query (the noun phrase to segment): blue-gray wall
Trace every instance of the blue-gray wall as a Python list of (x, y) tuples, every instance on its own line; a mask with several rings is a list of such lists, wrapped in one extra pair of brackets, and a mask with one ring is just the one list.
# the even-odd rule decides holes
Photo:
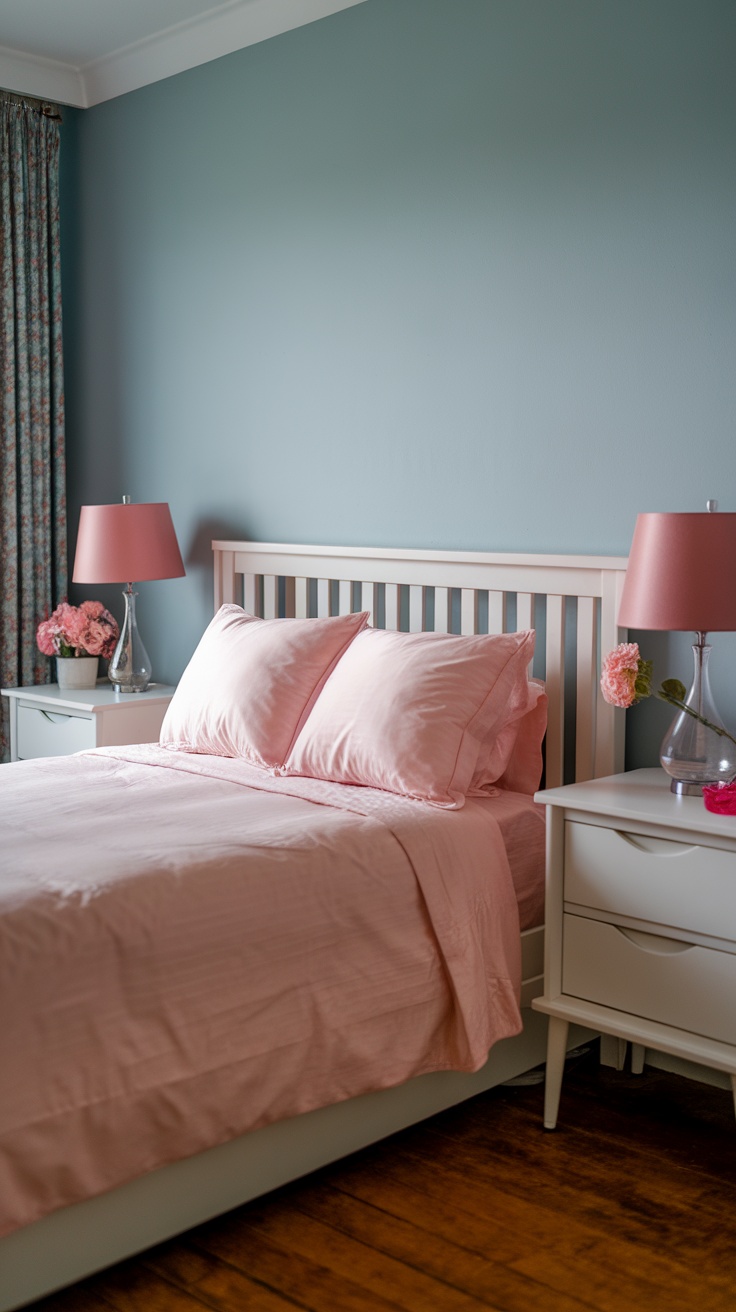
[[(500, 550), (627, 553), (637, 510), (701, 510), (710, 495), (736, 511), (736, 6), (732, 0), (369, 0), (356, 7), (69, 118), (66, 146), (64, 229), (71, 539), (80, 503), (120, 499), (169, 500), (188, 565), (187, 580), (142, 585), (139, 618), (159, 678), (176, 680), (212, 610), (209, 539), (216, 533), (279, 540)], [(667, 709), (652, 702), (629, 714), (631, 762), (653, 761)], [(736, 724), (736, 648), (732, 637), (716, 640), (714, 686), (732, 724)], [(690, 678), (688, 642), (650, 635), (645, 650), (664, 662), (655, 673)]]

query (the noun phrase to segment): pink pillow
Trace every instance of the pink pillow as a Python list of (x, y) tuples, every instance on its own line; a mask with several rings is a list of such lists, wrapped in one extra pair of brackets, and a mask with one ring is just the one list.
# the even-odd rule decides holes
[(272, 768), (283, 763), (329, 672), (367, 621), (366, 612), (325, 619), (284, 619), (262, 620), (249, 615), (236, 605), (224, 604), (210, 623), (183, 674), (162, 724), (159, 743), (179, 750), (230, 757), (242, 757), (259, 767)]
[(500, 733), (481, 746), (474, 775), (467, 796), (480, 796), (493, 793), (498, 787), (512, 791), (533, 794), (539, 786), (543, 767), (542, 749), (547, 723), (547, 696), (542, 683), (532, 679), (528, 684), (526, 701), (518, 717), (508, 723)]
[(534, 631), (496, 636), (460, 636), (430, 633), (402, 633), (367, 628), (357, 636), (327, 680), (287, 760), (284, 773), (366, 785), (425, 800), (439, 807), (460, 808), (471, 783), (482, 744), (523, 712), (527, 699), (527, 667), (534, 651)]

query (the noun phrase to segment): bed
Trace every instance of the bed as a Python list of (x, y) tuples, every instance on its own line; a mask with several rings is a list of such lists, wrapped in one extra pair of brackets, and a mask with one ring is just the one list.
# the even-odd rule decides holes
[[(544, 840), (539, 810), (522, 787), (522, 724), (539, 733), (539, 706), (546, 708), (545, 782), (609, 774), (622, 767), (622, 720), (596, 695), (599, 655), (620, 640), (615, 619), (626, 561), (615, 559), (347, 549), (218, 541), (214, 543), (215, 617), (183, 679), (161, 742), (7, 766), (4, 773), (6, 846), (4, 938), (7, 1059), (0, 1074), (0, 1110), (4, 1109), (5, 1211), (0, 1221), (0, 1310), (15, 1308), (529, 1069), (543, 1060), (547, 1026), (529, 1003), (542, 990), (543, 936), (540, 890)], [(286, 735), (268, 759), (232, 713), (236, 644), (264, 640), (264, 668), (273, 669), (272, 634), (297, 636), (288, 688), (279, 692), (277, 731)], [(462, 776), (465, 749), (434, 740), (476, 678), (468, 652), (486, 679), (489, 648), (493, 647), (493, 686), (475, 736), (494, 744), (479, 787), (478, 761)], [(387, 669), (406, 673), (402, 711), (418, 688), (416, 716), (399, 730), (379, 716)], [(71, 895), (60, 872), (48, 870), (49, 836), (65, 851), (98, 853), (76, 871)], [(435, 685), (436, 653), (450, 653), (454, 693)], [(222, 656), (217, 699), (209, 685), (202, 719), (202, 673)], [(299, 680), (310, 696), (290, 717), (284, 709)], [(43, 795), (47, 815), (32, 826), (22, 811)], [(423, 733), (431, 735), (432, 775), (421, 776)], [(434, 764), (447, 746), (453, 765), (438, 784)], [(357, 683), (369, 689), (363, 710), (349, 699)], [(334, 727), (350, 700), (351, 735)], [(268, 721), (271, 683), (257, 700)], [(505, 721), (521, 687), (514, 729)], [(444, 716), (423, 714), (436, 695)], [(252, 1044), (245, 1056), (238, 1045), (247, 1030)], [(463, 665), (452, 666), (462, 636)]]

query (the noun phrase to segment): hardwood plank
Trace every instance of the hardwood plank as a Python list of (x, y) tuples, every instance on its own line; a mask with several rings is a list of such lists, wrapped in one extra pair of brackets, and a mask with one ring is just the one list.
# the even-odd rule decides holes
[(95, 1285), (108, 1305), (117, 1312), (172, 1312), (201, 1312), (202, 1303), (185, 1290), (178, 1288), (149, 1268), (141, 1261), (127, 1261), (116, 1266), (102, 1276), (95, 1278)]
[[(424, 1271), (434, 1279), (472, 1296), (484, 1307), (501, 1307), (508, 1312), (581, 1312), (587, 1304), (565, 1291), (554, 1292), (549, 1286), (541, 1284), (533, 1272), (529, 1280), (519, 1265), (513, 1270), (463, 1244), (450, 1242), (436, 1230), (432, 1232), (403, 1221), (380, 1208), (368, 1206), (334, 1190), (331, 1196), (323, 1193), (319, 1199), (313, 1191), (305, 1196), (302, 1206), (306, 1215), (320, 1220), (376, 1249), (387, 1257), (395, 1259), (418, 1271)], [(432, 1290), (433, 1301), (415, 1305), (435, 1308), (442, 1306)], [(486, 1247), (493, 1251), (493, 1241), (486, 1238)]]
[[(609, 1238), (592, 1246), (572, 1252), (563, 1248), (530, 1255), (515, 1264), (515, 1269), (532, 1276), (555, 1293), (570, 1292), (583, 1286), (588, 1300), (600, 1312), (617, 1312), (623, 1305), (635, 1309), (662, 1306), (664, 1297), (669, 1312), (723, 1312), (734, 1304), (734, 1285), (732, 1281), (714, 1279), (707, 1271), (691, 1269), (669, 1256), (665, 1259), (653, 1245), (625, 1243)], [(615, 1282), (610, 1278), (615, 1268)]]
[[(474, 1171), (454, 1168), (450, 1163), (438, 1161), (418, 1148), (412, 1149), (401, 1147), (401, 1135), (391, 1141), (390, 1160), (367, 1161), (361, 1153), (352, 1168), (344, 1163), (342, 1172), (334, 1176), (336, 1187), (380, 1206), (382, 1190), (387, 1209), (400, 1216), (417, 1189), (423, 1201), (424, 1213), (431, 1233), (444, 1233), (449, 1226), (449, 1237), (456, 1243), (460, 1234), (466, 1234), (467, 1245), (500, 1261), (511, 1262), (528, 1250), (530, 1228), (536, 1246), (549, 1247), (559, 1243), (565, 1222), (558, 1210), (551, 1211), (528, 1196), (518, 1200), (483, 1180), (477, 1179)], [(382, 1170), (391, 1182), (391, 1194), (381, 1180)], [(586, 1232), (589, 1242), (594, 1242), (598, 1232), (592, 1228)], [(371, 1188), (371, 1179), (377, 1178), (380, 1184)], [(402, 1202), (395, 1202), (392, 1193), (399, 1196)], [(387, 1155), (388, 1147), (377, 1150)]]
[(470, 1205), (470, 1199), (459, 1202), (453, 1191), (445, 1188), (431, 1161), (403, 1157), (397, 1153), (388, 1164), (365, 1161), (351, 1171), (344, 1169), (336, 1178), (336, 1184), (315, 1182), (295, 1198), (296, 1207), (320, 1205), (324, 1195), (328, 1198), (337, 1191), (349, 1197), (358, 1206), (363, 1204), (380, 1208), (399, 1221), (406, 1222), (427, 1233), (433, 1242), (438, 1236), (447, 1242), (480, 1254), (489, 1252), (489, 1228), (492, 1233), (492, 1252), (496, 1260), (510, 1263), (524, 1256), (528, 1250), (528, 1240), (517, 1225), (507, 1224), (504, 1217), (494, 1217), (491, 1228), (489, 1221)]
[(155, 1250), (144, 1258), (145, 1266), (173, 1284), (182, 1287), (200, 1302), (224, 1312), (238, 1312), (242, 1309), (256, 1309), (260, 1312), (285, 1312), (304, 1305), (282, 1295), (238, 1268), (202, 1249), (183, 1242), (174, 1241)]
[(208, 1251), (244, 1270), (256, 1271), (262, 1280), (263, 1249), (268, 1251), (268, 1284), (286, 1293), (309, 1290), (309, 1299), (318, 1288), (319, 1294), (314, 1304), (315, 1312), (334, 1307), (343, 1312), (362, 1312), (366, 1309), (402, 1309), (407, 1312), (426, 1307), (435, 1312), (470, 1312), (487, 1305), (384, 1254), (378, 1255), (370, 1244), (342, 1233), (296, 1209), (280, 1198), (250, 1210), (248, 1218), (234, 1217), (231, 1225), (222, 1224), (206, 1238), (196, 1240), (199, 1246), (205, 1245)]

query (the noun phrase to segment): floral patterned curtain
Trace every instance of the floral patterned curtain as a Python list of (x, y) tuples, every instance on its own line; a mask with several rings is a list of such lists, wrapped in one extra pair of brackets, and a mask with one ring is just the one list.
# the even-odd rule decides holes
[[(12, 687), (49, 681), (49, 661), (36, 649), (36, 626), (67, 592), (66, 500), (59, 215), (59, 170), (60, 118), (48, 108), (0, 93), (0, 294), (2, 298), (2, 326), (0, 332), (0, 372), (2, 376), (2, 406), (0, 412), (0, 686)], [(2, 699), (2, 760), (8, 760), (7, 699)]]

